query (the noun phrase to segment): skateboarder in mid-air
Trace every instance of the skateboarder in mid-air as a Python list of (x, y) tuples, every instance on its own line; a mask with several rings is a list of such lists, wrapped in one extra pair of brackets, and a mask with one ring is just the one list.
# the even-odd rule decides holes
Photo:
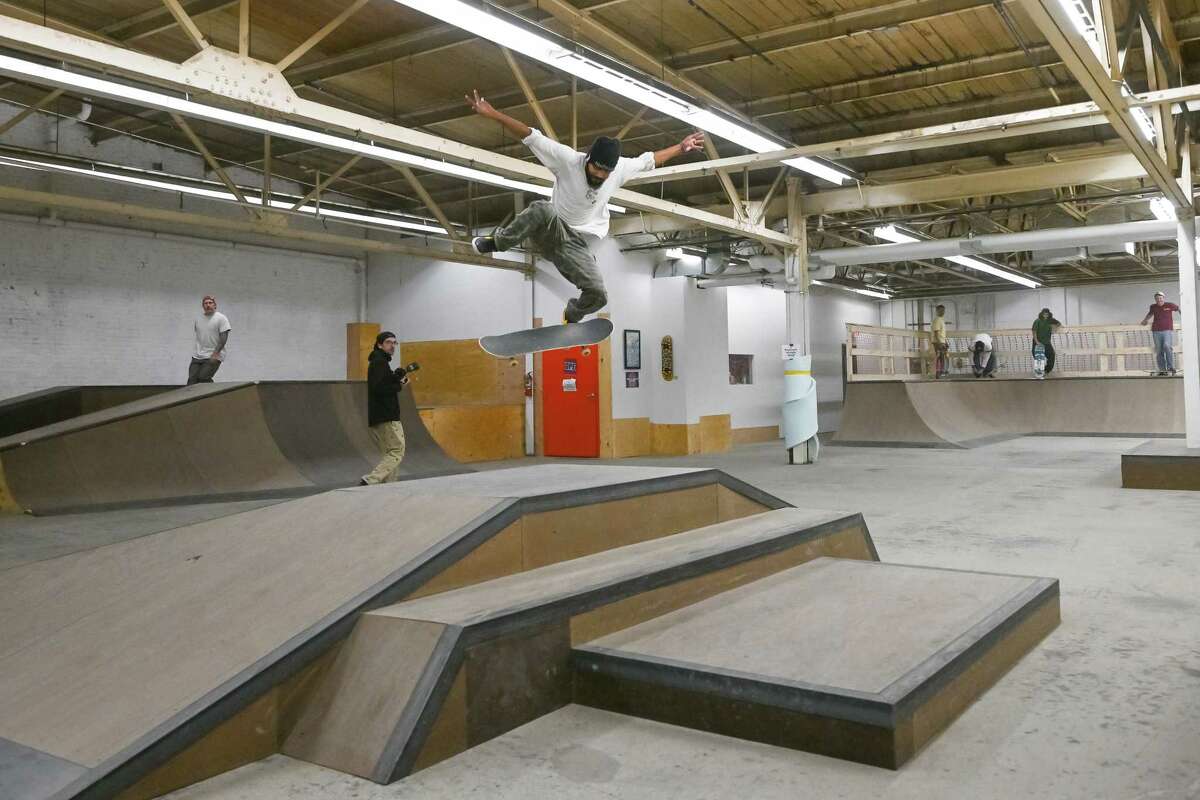
[(551, 201), (534, 201), (507, 225), (496, 229), (491, 236), (476, 237), (473, 241), (474, 250), (482, 254), (508, 250), (530, 239), (564, 277), (580, 290), (580, 296), (568, 302), (564, 315), (564, 322), (574, 323), (606, 306), (607, 294), (591, 245), (608, 235), (609, 224), (608, 202), (614, 192), (635, 175), (662, 165), (679, 156), (700, 149), (704, 143), (703, 132), (692, 133), (674, 146), (632, 158), (621, 158), (621, 140), (604, 136), (598, 137), (585, 154), (552, 140), (537, 130), (497, 110), (476, 91), (465, 99), (477, 114), (496, 121), (525, 144), (556, 177)]

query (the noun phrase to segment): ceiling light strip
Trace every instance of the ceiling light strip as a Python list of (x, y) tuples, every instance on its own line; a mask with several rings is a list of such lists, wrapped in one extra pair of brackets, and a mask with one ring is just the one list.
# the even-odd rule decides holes
[[(467, 2), (463, 0), (393, 0), (401, 4), (552, 67), (582, 79), (756, 153), (776, 151), (788, 146), (777, 139), (769, 137), (730, 117), (706, 108), (673, 89), (633, 73), (631, 68), (593, 51), (581, 52), (584, 48), (575, 43), (564, 40), (520, 17), (486, 3)], [(849, 175), (816, 159), (801, 157), (787, 160), (783, 163), (838, 185), (852, 179)]]
[[(78, 94), (102, 96), (147, 107), (176, 112), (187, 116), (315, 145), (337, 151), (361, 155), (385, 162), (403, 164), (431, 172), (448, 175), (493, 186), (532, 193), (547, 197), (551, 195), (550, 187), (519, 181), (472, 168), (408, 153), (372, 143), (333, 135), (291, 124), (261, 118), (248, 114), (195, 102), (185, 98), (0, 54), (0, 73), (49, 85), (65, 87)], [(624, 213), (624, 207), (609, 205), (611, 212)]]

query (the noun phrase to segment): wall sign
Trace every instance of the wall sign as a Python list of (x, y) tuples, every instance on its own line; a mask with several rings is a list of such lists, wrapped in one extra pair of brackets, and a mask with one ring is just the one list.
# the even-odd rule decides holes
[(562, 379), (562, 388), (563, 392), (576, 392), (577, 390), (576, 378)]
[(577, 361), (574, 359), (564, 359), (564, 374), (577, 374)]
[(627, 370), (638, 370), (642, 368), (641, 353), (641, 330), (626, 329), (624, 332), (624, 368)]
[(663, 380), (667, 381), (671, 381), (675, 379), (675, 375), (673, 361), (673, 338), (669, 335), (665, 335), (661, 341), (661, 372)]
[(626, 388), (639, 388), (639, 377), (640, 373), (636, 371), (626, 371)]

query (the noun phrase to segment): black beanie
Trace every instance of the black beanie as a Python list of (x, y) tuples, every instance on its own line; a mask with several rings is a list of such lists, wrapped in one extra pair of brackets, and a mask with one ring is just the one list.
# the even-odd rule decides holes
[(395, 333), (388, 331), (381, 331), (377, 336), (375, 340), (375, 347), (379, 347), (386, 339), (391, 338), (395, 338)]
[(617, 166), (621, 155), (621, 140), (612, 137), (600, 136), (593, 143), (589, 149), (586, 162), (594, 164), (598, 167), (610, 171), (614, 170)]

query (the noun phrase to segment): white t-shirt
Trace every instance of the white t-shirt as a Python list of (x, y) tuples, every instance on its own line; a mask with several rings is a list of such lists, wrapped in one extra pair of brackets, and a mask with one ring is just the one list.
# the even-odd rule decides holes
[(620, 158), (617, 166), (599, 188), (593, 188), (588, 184), (585, 169), (586, 155), (547, 137), (538, 130), (534, 129), (523, 142), (556, 177), (551, 202), (559, 218), (577, 232), (601, 238), (607, 235), (609, 227), (609, 212), (607, 207), (613, 193), (634, 175), (655, 168), (653, 153), (649, 151), (635, 158)]
[[(201, 313), (196, 319), (194, 324), (195, 346), (193, 360), (205, 360), (210, 358), (220, 343), (220, 334), (231, 330), (231, 326), (227, 318), (220, 311), (216, 311), (210, 316)], [(228, 351), (227, 347), (221, 353), (218, 358), (223, 361)]]
[(985, 333), (980, 333), (974, 337), (971, 348), (974, 353), (976, 343), (982, 342), (984, 346), (984, 350), (983, 355), (986, 357), (991, 354), (993, 347), (992, 337)]

